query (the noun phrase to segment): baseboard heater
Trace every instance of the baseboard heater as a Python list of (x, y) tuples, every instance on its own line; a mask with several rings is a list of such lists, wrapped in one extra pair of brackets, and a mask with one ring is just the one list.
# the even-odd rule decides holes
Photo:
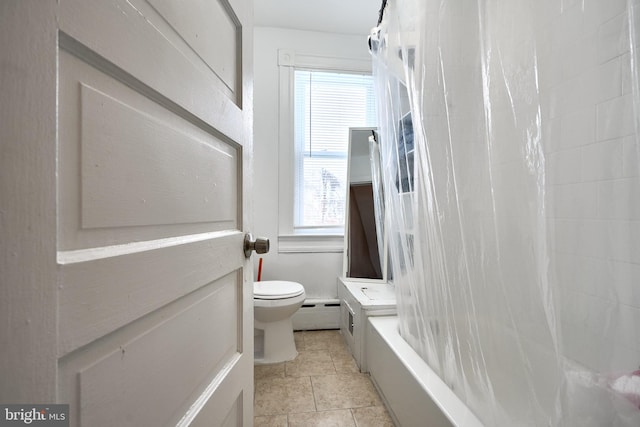
[(293, 326), (294, 330), (309, 330), (332, 329), (340, 329), (340, 299), (307, 299), (303, 305), (293, 317)]

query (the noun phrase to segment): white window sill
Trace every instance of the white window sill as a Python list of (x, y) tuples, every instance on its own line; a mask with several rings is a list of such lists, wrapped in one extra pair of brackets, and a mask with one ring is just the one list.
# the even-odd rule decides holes
[(294, 234), (290, 235), (280, 235), (278, 238), (278, 253), (339, 253), (343, 252), (344, 244), (344, 240), (343, 235), (333, 234)]

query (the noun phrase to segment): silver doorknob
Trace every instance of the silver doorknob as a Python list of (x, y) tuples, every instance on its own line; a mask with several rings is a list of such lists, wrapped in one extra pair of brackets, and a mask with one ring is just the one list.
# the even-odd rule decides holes
[(268, 252), (270, 247), (269, 239), (265, 238), (258, 237), (254, 239), (252, 233), (247, 233), (244, 238), (244, 253), (246, 258), (249, 258), (254, 250), (259, 254), (263, 254)]

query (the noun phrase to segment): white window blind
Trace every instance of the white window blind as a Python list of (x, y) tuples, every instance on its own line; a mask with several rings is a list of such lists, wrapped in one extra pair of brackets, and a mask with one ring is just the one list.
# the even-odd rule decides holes
[(294, 228), (332, 228), (337, 229), (343, 227), (345, 206), (348, 139), (348, 128), (353, 127), (375, 126), (376, 117), (372, 76), (368, 75), (319, 71), (296, 70), (294, 86), (294, 135), (295, 145), (294, 190)]

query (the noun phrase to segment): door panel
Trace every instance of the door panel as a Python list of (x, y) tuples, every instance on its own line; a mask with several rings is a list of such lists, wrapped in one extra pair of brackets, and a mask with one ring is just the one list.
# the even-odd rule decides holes
[[(247, 370), (244, 359), (242, 325), (241, 274), (238, 270), (123, 327), (82, 348), (59, 359), (59, 400), (71, 404), (71, 425), (96, 426), (113, 426), (175, 425), (182, 419), (204, 418), (210, 425), (221, 425), (212, 421), (218, 416), (231, 411), (235, 397), (252, 391), (244, 389), (245, 383), (242, 373)], [(216, 416), (202, 414), (207, 407), (217, 407)]]
[[(238, 83), (231, 94), (228, 85), (187, 41), (192, 37), (179, 32), (186, 29), (187, 24), (174, 28), (169, 23), (174, 19), (172, 15), (165, 17), (145, 0), (60, 0), (60, 43), (67, 50), (83, 52), (109, 61), (111, 71), (123, 70), (135, 80), (198, 117), (235, 141), (243, 141), (242, 110), (246, 105), (243, 91)], [(239, 82), (246, 73), (242, 56), (242, 45), (250, 45), (244, 36), (243, 21), (247, 21), (250, 3), (245, 0), (237, 0), (224, 7), (231, 9), (239, 21), (235, 42), (227, 37), (204, 40), (213, 52), (229, 50), (228, 45), (231, 41), (236, 45), (233, 64), (227, 64)], [(190, 7), (191, 1), (188, 7), (183, 7), (194, 28), (205, 26), (215, 26), (218, 20), (228, 20), (230, 16), (198, 15), (198, 10)]]
[(213, 231), (237, 229), (239, 220), (240, 195), (237, 191), (242, 164), (242, 151), (239, 145), (207, 126), (199, 127), (190, 121), (193, 117), (187, 112), (176, 112), (159, 103), (158, 99), (144, 95), (125, 84), (126, 74), (108, 75), (97, 67), (108, 68), (104, 62), (90, 63), (64, 50), (60, 52), (59, 133), (60, 250), (74, 250)]
[[(238, 20), (230, 6), (226, 1), (192, 0), (188, 9), (181, 3), (170, 0), (150, 0), (149, 2), (176, 32), (182, 36), (184, 40), (193, 51), (225, 84), (230, 94), (239, 94), (238, 68), (241, 64), (239, 54), (241, 35)], [(190, 16), (195, 13), (208, 19), (194, 23)], [(208, 41), (221, 39), (224, 43), (214, 45)]]
[(145, 111), (136, 109), (89, 86), (81, 85), (81, 195), (81, 228), (105, 228), (146, 225), (181, 224), (208, 222), (224, 222), (233, 226), (237, 217), (235, 194), (237, 171), (237, 151), (212, 137), (199, 140), (180, 130), (172, 128)]
[(241, 244), (247, 228), (246, 214), (251, 146), (250, 3), (245, 0), (195, 1), (182, 8), (166, 0), (59, 0), (59, 26), (57, 195), (57, 241), (58, 401), (71, 404), (71, 425), (96, 426), (196, 425), (225, 426), (252, 425), (253, 371), (253, 320), (252, 275)]
[[(168, 419), (174, 424), (185, 414), (180, 411), (196, 389), (204, 390), (206, 384), (222, 373), (222, 368), (235, 362), (239, 354), (238, 335), (238, 310), (240, 289), (237, 282), (237, 274), (232, 274), (208, 286), (209, 294), (165, 320), (154, 325), (128, 341), (122, 340), (118, 346), (77, 371), (78, 380), (76, 393), (79, 398), (79, 422), (86, 426), (99, 426), (128, 425), (137, 426), (165, 425)], [(114, 414), (113, 408), (120, 408)]]
[[(199, 241), (191, 241), (183, 239), (169, 239), (114, 248), (96, 248), (91, 250), (68, 253), (61, 266), (61, 288), (59, 292), (59, 355), (63, 356), (157, 309), (206, 285), (231, 272), (242, 268), (243, 262), (242, 246), (243, 234), (238, 232), (198, 235)], [(134, 252), (118, 252), (122, 248), (131, 249), (140, 248)]]

